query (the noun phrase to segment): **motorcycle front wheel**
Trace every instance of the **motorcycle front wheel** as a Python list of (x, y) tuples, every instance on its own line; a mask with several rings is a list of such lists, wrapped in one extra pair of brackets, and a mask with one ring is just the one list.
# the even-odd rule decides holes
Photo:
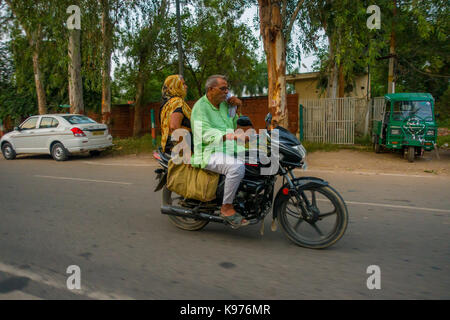
[[(193, 231), (201, 230), (203, 228), (208, 224), (208, 221), (203, 221), (187, 218), (169, 215), (169, 221), (173, 223), (177, 227), (184, 230)], [(162, 204), (172, 206), (180, 206), (179, 201), (183, 200), (183, 197), (171, 191), (165, 186), (162, 190)]]
[[(301, 213), (301, 209), (295, 196), (288, 197), (278, 208), (278, 215), (280, 223), (284, 232), (289, 239), (296, 244), (303, 247), (315, 249), (321, 249), (326, 248), (336, 243), (344, 235), (348, 222), (348, 213), (347, 208), (342, 198), (334, 189), (329, 186), (323, 186), (319, 187), (313, 187), (302, 189), (304, 196), (309, 202), (311, 211), (314, 211), (315, 219), (309, 220), (304, 219)], [(305, 199), (301, 199), (305, 204)]]

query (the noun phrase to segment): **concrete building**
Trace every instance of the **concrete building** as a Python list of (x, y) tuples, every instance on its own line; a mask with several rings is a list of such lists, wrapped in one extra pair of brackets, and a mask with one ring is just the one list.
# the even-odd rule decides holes
[[(288, 75), (286, 77), (286, 81), (294, 85), (295, 91), (298, 95), (299, 99), (316, 99), (327, 98), (327, 94), (326, 89), (318, 88), (319, 76), (319, 72), (311, 72), (307, 73), (304, 73)], [(368, 94), (370, 98), (370, 84), (369, 75), (365, 74), (356, 78), (353, 85), (353, 89), (350, 93), (345, 93), (345, 97), (367, 98)]]

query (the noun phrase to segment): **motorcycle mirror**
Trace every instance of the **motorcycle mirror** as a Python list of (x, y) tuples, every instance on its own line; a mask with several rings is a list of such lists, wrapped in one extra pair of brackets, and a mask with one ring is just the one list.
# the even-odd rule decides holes
[(240, 116), (237, 121), (237, 125), (244, 127), (250, 126), (253, 127), (252, 123), (249, 117), (247, 116)]
[(270, 125), (272, 121), (272, 116), (270, 112), (266, 115), (265, 120), (266, 123), (266, 127), (267, 129)]

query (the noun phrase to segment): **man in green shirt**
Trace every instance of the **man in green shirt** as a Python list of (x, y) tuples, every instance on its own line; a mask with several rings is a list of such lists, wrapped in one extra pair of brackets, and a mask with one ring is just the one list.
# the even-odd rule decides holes
[(193, 135), (194, 147), (194, 153), (191, 159), (192, 166), (202, 168), (225, 175), (224, 196), (221, 209), (221, 216), (234, 227), (238, 227), (248, 225), (249, 221), (245, 220), (240, 214), (235, 211), (232, 204), (237, 190), (241, 181), (245, 174), (245, 164), (233, 155), (241, 148), (235, 141), (244, 137), (233, 132), (237, 126), (237, 119), (236, 106), (241, 106), (242, 102), (238, 98), (234, 97), (227, 98), (227, 94), (229, 90), (226, 77), (221, 75), (215, 75), (208, 78), (205, 85), (206, 94), (197, 101), (193, 108), (191, 116), (191, 123)]

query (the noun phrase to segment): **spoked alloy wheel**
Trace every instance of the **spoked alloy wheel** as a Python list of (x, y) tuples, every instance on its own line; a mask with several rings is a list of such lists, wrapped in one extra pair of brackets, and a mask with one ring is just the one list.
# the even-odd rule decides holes
[[(177, 227), (184, 230), (193, 231), (201, 230), (203, 228), (208, 224), (208, 221), (201, 221), (193, 219), (176, 216), (169, 215), (169, 220)], [(170, 205), (177, 206), (181, 207), (180, 201), (183, 200), (183, 197), (169, 190), (165, 185), (162, 191), (162, 201), (163, 205)]]
[(302, 189), (310, 205), (311, 210), (313, 213), (313, 219), (309, 220), (305, 220), (302, 215), (297, 199), (293, 196), (286, 198), (279, 209), (278, 215), (282, 228), (289, 239), (299, 246), (316, 249), (320, 249), (328, 247), (337, 242), (344, 235), (348, 222), (348, 212), (345, 204), (335, 190), (328, 186), (324, 186), (306, 189)]

